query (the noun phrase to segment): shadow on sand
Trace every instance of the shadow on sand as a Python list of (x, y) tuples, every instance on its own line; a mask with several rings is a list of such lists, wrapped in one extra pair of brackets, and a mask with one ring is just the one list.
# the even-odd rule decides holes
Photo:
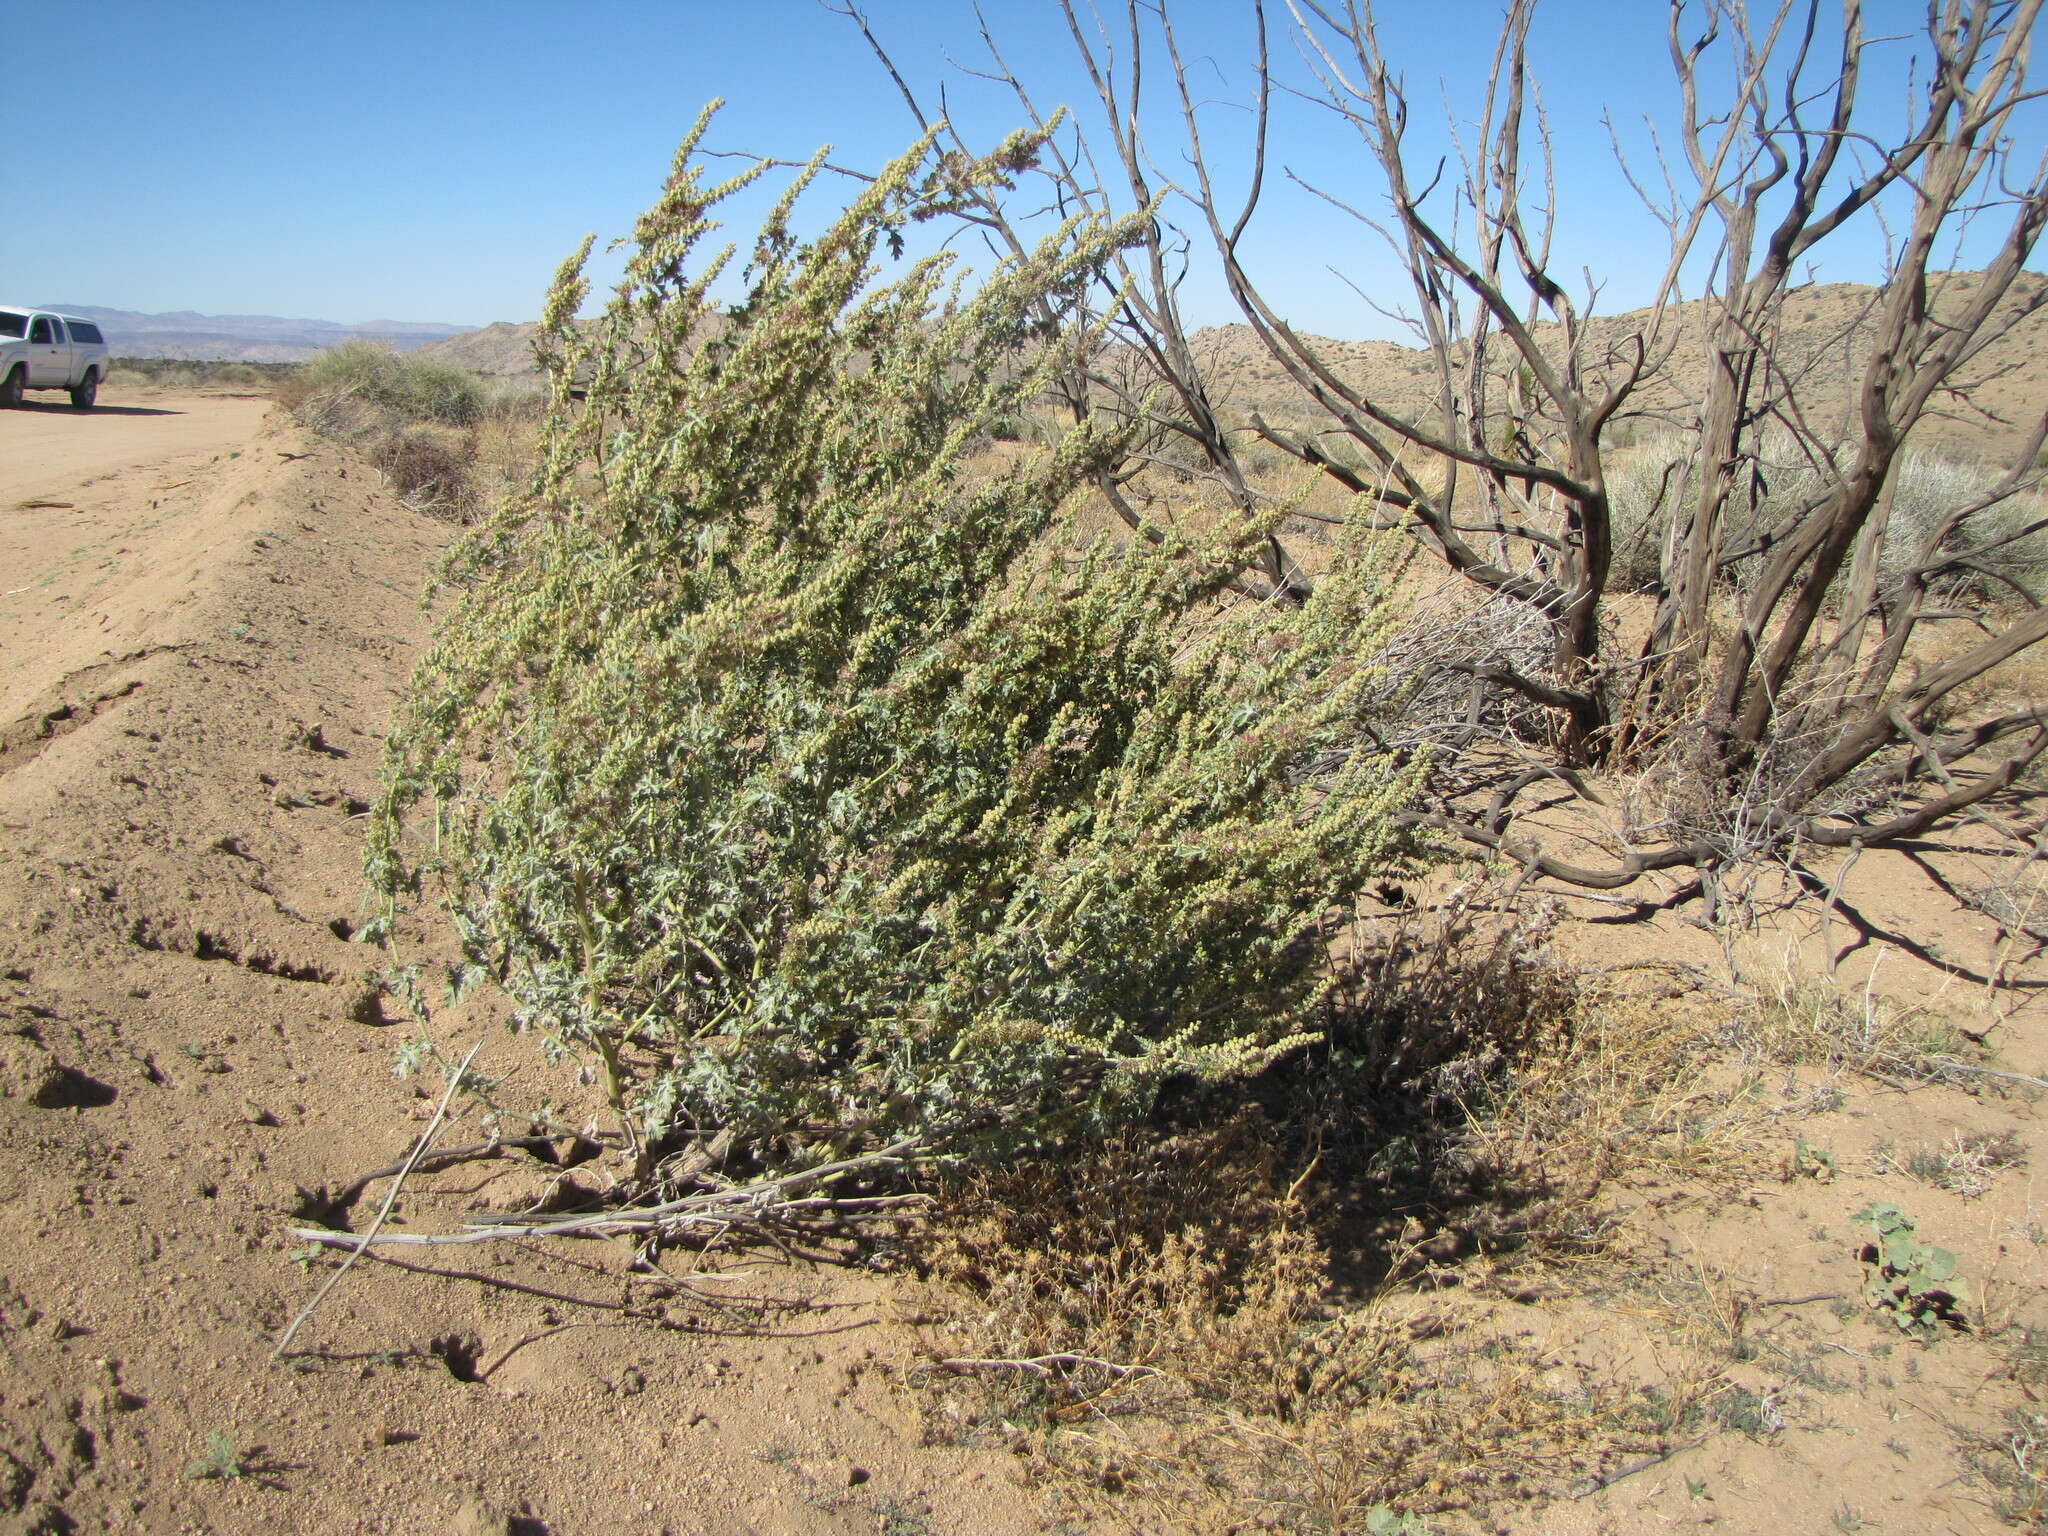
[(186, 414), (181, 411), (158, 408), (99, 404), (85, 411), (77, 411), (67, 403), (23, 400), (15, 409), (25, 412), (85, 417), (102, 416), (164, 416)]

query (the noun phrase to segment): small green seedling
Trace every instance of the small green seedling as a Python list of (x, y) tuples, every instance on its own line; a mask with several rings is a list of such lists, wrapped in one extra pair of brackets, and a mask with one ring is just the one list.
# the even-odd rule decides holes
[(1791, 1160), (1791, 1170), (1794, 1176), (1803, 1176), (1819, 1182), (1832, 1182), (1838, 1172), (1835, 1158), (1827, 1150), (1813, 1147), (1802, 1137), (1796, 1139)]
[(1427, 1526), (1419, 1516), (1377, 1503), (1366, 1512), (1365, 1529), (1369, 1536), (1427, 1536)]
[(194, 1480), (214, 1479), (226, 1481), (238, 1480), (248, 1475), (234, 1439), (224, 1431), (214, 1430), (208, 1434), (206, 1453), (187, 1466), (184, 1476)]
[(1914, 1236), (1916, 1221), (1891, 1203), (1874, 1203), (1853, 1214), (1850, 1221), (1869, 1230), (1875, 1240), (1861, 1247), (1858, 1256), (1865, 1267), (1863, 1298), (1872, 1311), (1904, 1332), (1930, 1336), (1944, 1325), (1961, 1325), (1957, 1311), (1956, 1256), (1946, 1250), (1921, 1242)]

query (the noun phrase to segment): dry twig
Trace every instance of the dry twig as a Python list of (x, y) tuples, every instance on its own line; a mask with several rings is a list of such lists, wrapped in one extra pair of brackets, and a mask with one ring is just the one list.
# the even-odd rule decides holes
[[(334, 1272), (320, 1290), (294, 1318), (281, 1335), (271, 1357), (274, 1361), (282, 1357), (299, 1329), (311, 1316), (349, 1270), (363, 1249), (376, 1240), (380, 1230), (394, 1207), (405, 1180), (426, 1152), (444, 1120), (449, 1103), (466, 1076), (467, 1069), (482, 1046), (480, 1041), (468, 1053), (453, 1073), (431, 1120), (395, 1179), (367, 1233), (356, 1239), (354, 1234), (339, 1234), (355, 1239), (349, 1246), (351, 1255)], [(290, 1229), (303, 1238), (311, 1234), (305, 1229)]]
[(922, 1144), (909, 1138), (881, 1150), (732, 1188), (694, 1194), (651, 1206), (591, 1213), (565, 1218), (507, 1218), (469, 1224), (463, 1231), (437, 1234), (379, 1233), (378, 1224), (362, 1235), (321, 1228), (291, 1228), (294, 1237), (356, 1252), (374, 1245), (444, 1246), (551, 1236), (613, 1237), (626, 1234), (673, 1238), (692, 1228), (739, 1229), (772, 1235), (829, 1220), (836, 1222), (897, 1218), (923, 1207), (929, 1197), (918, 1194), (840, 1197), (801, 1193), (856, 1175), (900, 1169), (912, 1160)]

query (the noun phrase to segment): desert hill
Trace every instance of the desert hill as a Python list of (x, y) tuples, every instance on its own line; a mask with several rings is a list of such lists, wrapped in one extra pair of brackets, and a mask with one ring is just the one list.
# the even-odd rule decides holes
[(456, 335), (425, 342), (418, 349), (421, 353), (468, 369), (484, 376), (510, 376), (539, 371), (531, 348), (540, 328), (538, 322), (500, 322)]
[[(2048, 285), (2048, 278), (2026, 273), (2008, 300), (2009, 323), (1996, 326), (1993, 343), (1966, 372), (1971, 388), (1938, 404), (1918, 434), (1918, 443), (1968, 455), (1995, 456), (2021, 443), (2048, 401), (2048, 308), (2026, 313)], [(1877, 290), (1861, 283), (1810, 284), (1790, 295), (1778, 349), (1811, 421), (1823, 425), (1840, 419), (1849, 399), (1849, 383), (1867, 358), (1872, 334), (1870, 311)], [(1210, 365), (1225, 405), (1240, 414), (1256, 412), (1281, 423), (1303, 419), (1299, 392), (1247, 325), (1234, 324), (1201, 329), (1191, 339), (1198, 355)], [(1387, 340), (1334, 340), (1305, 329), (1300, 333), (1328, 359), (1346, 382), (1403, 413), (1426, 410), (1433, 382), (1425, 350)], [(1697, 336), (1702, 307), (1697, 300), (1677, 307), (1674, 317), (1679, 344), (1661, 380), (1638, 395), (1636, 422), (1623, 424), (1623, 432), (1645, 437), (1658, 431), (1656, 412), (1701, 396), (1705, 387), (1706, 358)], [(488, 376), (507, 376), (535, 371), (532, 347), (538, 323), (499, 323), (422, 345), (421, 351)], [(1646, 329), (1651, 313), (1640, 309), (1590, 319), (1586, 355), (1593, 359)], [(1974, 292), (1979, 273), (1937, 274), (1933, 299), (1937, 312)], [(1561, 343), (1558, 326), (1536, 327), (1549, 342)]]
[[(1916, 436), (1919, 443), (1965, 454), (1998, 455), (2021, 444), (2048, 403), (2048, 306), (2036, 311), (2048, 279), (2029, 272), (2014, 287), (1986, 350), (1962, 372), (1967, 389), (1937, 402)], [(1810, 284), (1790, 294), (1775, 351), (1808, 421), (1824, 434), (1845, 427), (1851, 384), (1867, 360), (1873, 336), (1872, 309), (1877, 290), (1861, 283)], [(1255, 410), (1280, 423), (1301, 417), (1298, 391), (1247, 325), (1206, 328), (1191, 338), (1197, 352), (1223, 380), (1225, 400), (1244, 414)], [(1333, 340), (1302, 333), (1333, 364), (1339, 376), (1371, 398), (1408, 414), (1426, 410), (1434, 384), (1424, 350), (1389, 342)], [(1622, 430), (1644, 437), (1658, 431), (1657, 413), (1705, 394), (1707, 353), (1701, 342), (1702, 304), (1692, 301), (1675, 307), (1672, 318), (1678, 343), (1659, 379), (1636, 395), (1633, 422), (1623, 417)], [(1596, 361), (1647, 329), (1651, 311), (1640, 309), (1590, 319), (1583, 356)], [(1980, 273), (1960, 272), (1931, 275), (1931, 305), (1937, 314), (1964, 301), (1977, 289)], [(1562, 346), (1560, 327), (1548, 324), (1533, 328), (1548, 346)]]

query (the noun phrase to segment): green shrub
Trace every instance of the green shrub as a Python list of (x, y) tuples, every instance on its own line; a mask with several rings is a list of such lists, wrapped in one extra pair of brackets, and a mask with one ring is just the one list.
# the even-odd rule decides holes
[(1921, 557), (1929, 532), (1958, 508), (1973, 508), (1935, 554), (1982, 548), (1972, 568), (1962, 573), (1966, 585), (1983, 597), (2001, 601), (2040, 601), (2048, 592), (2048, 503), (2037, 490), (2007, 495), (1976, 507), (1999, 490), (2003, 472), (1988, 465), (1945, 461), (1915, 450), (1902, 456), (1895, 468), (1891, 525), (1905, 536), (1888, 540), (1884, 552), (1884, 576), (1894, 586)]
[(392, 736), (369, 859), (373, 882), (394, 905), (425, 886), (450, 908), (471, 969), (512, 994), (518, 1025), (592, 1061), (645, 1166), (674, 1135), (728, 1128), (765, 1163), (801, 1162), (878, 1137), (1024, 1138), (1140, 1108), (1169, 1073), (1217, 1078), (1254, 1069), (1316, 1030), (1328, 981), (1326, 918), (1366, 881), (1410, 858), (1393, 820), (1409, 781), (1345, 752), (1371, 674), (1356, 665), (1384, 630), (1365, 548), (1296, 613), (1217, 601), (1263, 524), (1209, 539), (1076, 544), (1064, 511), (1122, 441), (1091, 423), (1036, 451), (972, 458), (995, 424), (1016, 417), (1062, 352), (1092, 339), (1062, 322), (1128, 227), (1070, 226), (969, 289), (936, 257), (880, 282), (878, 252), (963, 176), (995, 179), (1037, 149), (1017, 139), (986, 163), (939, 158), (927, 140), (894, 164), (811, 243), (791, 234), (792, 186), (752, 247), (741, 301), (722, 310), (706, 297), (723, 259), (690, 266), (717, 203), (759, 173), (707, 188), (689, 157), (702, 123), (685, 143), (600, 326), (575, 329), (583, 254), (565, 266), (547, 303), (544, 349), (555, 387), (534, 485), (470, 538), (455, 569), (466, 590), (420, 669)]
[(485, 389), (478, 377), (461, 367), (432, 358), (394, 352), (387, 344), (351, 341), (322, 352), (304, 365), (294, 379), (292, 391), (298, 401), (323, 403), (329, 409), (351, 405), (381, 410), (412, 422), (432, 422), (453, 427), (475, 424), (484, 411)]
[(309, 428), (355, 447), (385, 476), (387, 484), (413, 509), (467, 521), (478, 493), (473, 477), (481, 430), (501, 415), (484, 381), (460, 367), (428, 357), (397, 353), (383, 343), (352, 341), (319, 354), (278, 385), (274, 398)]

